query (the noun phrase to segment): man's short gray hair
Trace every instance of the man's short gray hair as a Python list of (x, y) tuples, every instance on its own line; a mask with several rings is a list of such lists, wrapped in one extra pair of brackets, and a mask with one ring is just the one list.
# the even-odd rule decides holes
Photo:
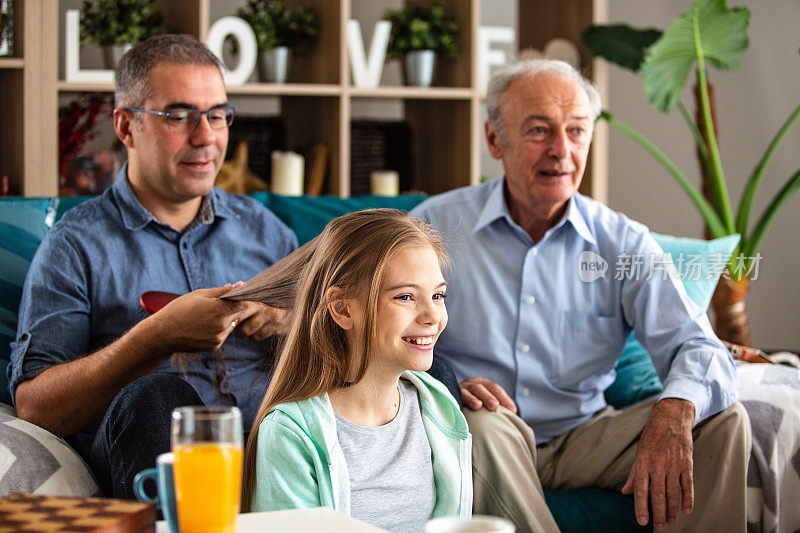
[(500, 99), (513, 81), (522, 76), (534, 77), (539, 74), (554, 74), (563, 76), (576, 82), (584, 89), (590, 102), (592, 124), (596, 120), (602, 109), (600, 94), (591, 82), (573, 67), (564, 61), (548, 59), (531, 59), (521, 61), (505, 66), (493, 75), (488, 84), (486, 103), (489, 125), (498, 135), (502, 142), (506, 144), (506, 134), (501, 116)]
[(119, 108), (130, 107), (142, 107), (151, 94), (149, 83), (149, 76), (154, 67), (162, 63), (169, 63), (214, 66), (222, 72), (223, 64), (207, 47), (189, 35), (164, 34), (151, 37), (134, 45), (121, 59), (116, 69), (115, 94), (115, 106)]

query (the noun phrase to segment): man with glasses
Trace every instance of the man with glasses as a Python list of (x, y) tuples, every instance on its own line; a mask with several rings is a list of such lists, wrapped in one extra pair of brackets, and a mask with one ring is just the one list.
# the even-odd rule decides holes
[[(219, 61), (206, 47), (189, 36), (159, 35), (136, 45), (122, 58), (116, 73), (114, 123), (116, 134), (126, 147), (128, 158), (109, 191), (70, 210), (49, 232), (33, 260), (24, 287), (16, 342), (12, 344), (9, 386), (20, 417), (66, 438), (91, 466), (107, 496), (133, 498), (132, 480), (137, 471), (154, 466), (156, 456), (169, 450), (170, 413), (175, 406), (206, 404), (238, 405), (248, 429), (268, 385), (273, 336), (285, 329), (283, 313), (260, 304), (227, 302), (219, 299), (239, 280), (248, 279), (296, 249), (296, 237), (276, 217), (250, 198), (223, 193), (212, 186), (223, 162), (235, 107), (228, 104)], [(183, 294), (150, 316), (140, 306), (140, 295), (151, 289)]]

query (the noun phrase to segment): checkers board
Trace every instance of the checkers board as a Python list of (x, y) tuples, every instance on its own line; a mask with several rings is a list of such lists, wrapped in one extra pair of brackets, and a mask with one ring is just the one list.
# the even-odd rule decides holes
[(13, 494), (0, 499), (0, 533), (13, 532), (17, 533), (38, 532), (93, 532), (114, 533), (147, 532), (155, 531), (155, 512), (152, 504), (132, 501), (100, 498), (74, 498), (25, 494)]

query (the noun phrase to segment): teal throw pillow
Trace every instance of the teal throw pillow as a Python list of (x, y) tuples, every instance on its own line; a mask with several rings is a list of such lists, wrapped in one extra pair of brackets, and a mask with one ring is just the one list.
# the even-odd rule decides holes
[[(703, 309), (707, 309), (723, 268), (740, 239), (738, 234), (708, 241), (700, 239), (686, 238), (654, 233), (652, 235), (665, 252), (671, 255), (689, 297)], [(662, 391), (663, 387), (654, 368), (649, 354), (641, 344), (630, 334), (616, 367), (617, 376), (615, 381), (605, 392), (606, 401), (616, 407), (623, 407), (635, 403)]]
[(0, 198), (0, 276), (0, 402), (11, 403), (6, 374), (10, 353), (10, 343), (15, 339), (19, 306), (24, 280), (34, 254), (48, 230), (48, 213), (52, 212), (52, 201), (47, 198)]
[(719, 278), (730, 256), (740, 239), (738, 234), (728, 236), (712, 240), (706, 240), (651, 233), (664, 252), (671, 254), (673, 261), (680, 275), (688, 295), (695, 303), (703, 309), (708, 307)]

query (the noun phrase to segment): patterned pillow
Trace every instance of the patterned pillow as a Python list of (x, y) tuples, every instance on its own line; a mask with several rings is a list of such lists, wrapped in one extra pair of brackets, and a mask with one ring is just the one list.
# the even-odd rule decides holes
[(84, 461), (62, 440), (45, 430), (15, 417), (5, 412), (0, 412), (0, 496), (19, 492), (52, 495), (84, 497), (102, 495), (97, 483)]

